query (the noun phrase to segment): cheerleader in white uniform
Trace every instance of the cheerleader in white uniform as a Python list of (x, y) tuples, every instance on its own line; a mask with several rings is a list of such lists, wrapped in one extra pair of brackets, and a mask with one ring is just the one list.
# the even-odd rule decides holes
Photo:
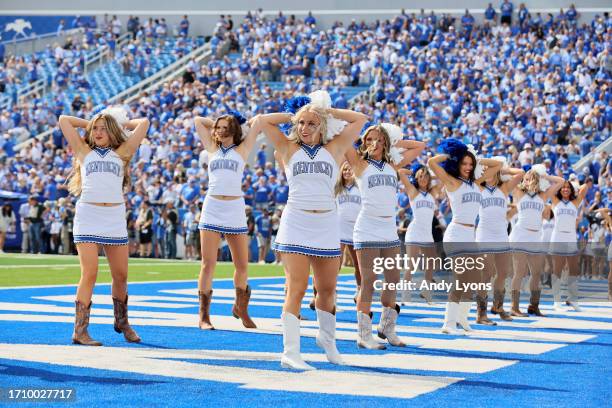
[(564, 311), (561, 302), (561, 275), (566, 263), (569, 270), (567, 286), (569, 295), (568, 304), (577, 311), (581, 311), (578, 302), (578, 292), (577, 283), (580, 272), (577, 239), (577, 221), (579, 208), (588, 191), (588, 185), (584, 184), (576, 195), (574, 187), (569, 181), (565, 181), (560, 189), (552, 199), (552, 208), (555, 222), (550, 241), (550, 252), (553, 258), (553, 274), (551, 278), (551, 282), (554, 302), (553, 306), (556, 311)]
[[(376, 258), (394, 259), (399, 255), (400, 243), (398, 238), (395, 214), (396, 210), (398, 178), (396, 168), (400, 168), (416, 159), (426, 146), (423, 142), (411, 140), (402, 140), (402, 133), (400, 128), (394, 125), (385, 123), (380, 125), (369, 126), (362, 137), (362, 143), (357, 150), (352, 150), (347, 153), (347, 158), (355, 174), (362, 199), (362, 206), (356, 221), (353, 236), (353, 241), (359, 262), (362, 282), (357, 301), (358, 338), (357, 343), (360, 348), (383, 349), (386, 348), (372, 337), (372, 319), (371, 306), (375, 280), (374, 263)], [(382, 292), (381, 299), (383, 310), (377, 330), (378, 336), (395, 346), (405, 346), (404, 342), (396, 335), (395, 328), (400, 306), (396, 304), (396, 291), (385, 288)], [(396, 267), (384, 270), (385, 283), (398, 283), (400, 279), (400, 271)], [(404, 150), (396, 166), (391, 163), (391, 148)]]
[[(356, 185), (354, 175), (349, 163), (344, 161), (340, 169), (340, 175), (334, 189), (338, 206), (338, 212), (340, 224), (340, 240), (341, 262), (340, 269), (342, 266), (342, 259), (347, 249), (352, 260), (354, 267), (354, 272), (357, 285), (357, 292), (354, 298), (355, 304), (361, 283), (361, 277), (356, 253), (353, 244), (353, 232), (355, 223), (361, 207), (361, 198), (358, 186)], [(309, 305), (311, 310), (316, 310), (315, 302), (317, 291), (315, 283), (313, 279), (313, 288), (314, 296)], [(337, 306), (337, 312), (343, 311)], [(336, 295), (336, 305), (337, 303), (337, 293)]]
[[(612, 302), (612, 245), (608, 245), (607, 260), (609, 265), (608, 272), (608, 300)], [(606, 208), (601, 208), (597, 210), (603, 217), (605, 221), (605, 226), (608, 234), (612, 234), (612, 217), (610, 214), (610, 209)]]
[(214, 329), (210, 319), (210, 307), (212, 296), (212, 282), (217, 260), (217, 251), (223, 234), (228, 244), (235, 268), (234, 283), (236, 296), (232, 311), (233, 316), (240, 319), (245, 327), (253, 328), (257, 327), (248, 315), (248, 308), (251, 292), (248, 282), (248, 231), (246, 223), (245, 206), (242, 189), (242, 179), (245, 163), (254, 145), (259, 129), (256, 121), (252, 120), (252, 126), (244, 139), (241, 126), (246, 120), (236, 111), (229, 114), (221, 116), (214, 121), (208, 118), (196, 117), (194, 121), (197, 133), (209, 156), (208, 168), (209, 186), (202, 208), (199, 224), (202, 259), (198, 283), (199, 305), (199, 328), (207, 330)]
[(551, 240), (552, 232), (554, 228), (555, 221), (553, 212), (550, 205), (546, 205), (543, 214), (542, 238), (541, 241), (543, 245), (546, 252), (544, 263), (542, 281), (543, 285), (547, 285), (552, 286), (551, 281), (551, 277), (552, 273), (553, 265), (552, 257), (549, 250)]
[[(528, 270), (531, 272), (530, 287), (531, 296), (528, 312), (537, 316), (543, 316), (539, 309), (539, 304), (541, 292), (540, 285), (540, 275), (544, 262), (545, 247), (541, 241), (543, 217), (542, 216), (546, 201), (552, 198), (561, 187), (563, 183), (563, 178), (546, 174), (540, 175), (535, 167), (526, 173), (521, 184), (513, 192), (514, 202), (516, 203), (518, 212), (518, 220), (510, 235), (513, 251), (514, 276), (512, 282), (512, 304), (511, 315), (521, 317), (529, 316), (520, 311), (519, 307), (521, 283)], [(541, 179), (547, 182), (541, 184)]]
[[(293, 98), (286, 106), (287, 113), (268, 114), (261, 117), (263, 130), (274, 146), (285, 167), (289, 189), (289, 198), (282, 214), (280, 225), (273, 249), (281, 253), (287, 281), (285, 301), (281, 317), (283, 333), (283, 352), (280, 363), (283, 367), (301, 370), (315, 369), (303, 361), (300, 352), (300, 306), (308, 285), (309, 273), (312, 266), (317, 287), (316, 310), (319, 326), (316, 342), (319, 347), (323, 348), (329, 361), (335, 364), (344, 364), (335, 344), (335, 330), (336, 322), (334, 297), (340, 261), (340, 244), (339, 221), (334, 193), (334, 188), (345, 153), (351, 148), (366, 120), (365, 115), (348, 110), (330, 108), (331, 102), (328, 94), (319, 90), (310, 96)], [(277, 126), (291, 121), (289, 138)]]
[[(484, 256), (485, 267), (483, 271), (484, 282), (489, 282), (494, 276), (494, 298), (491, 313), (500, 315), (501, 320), (513, 320), (508, 313), (504, 311), (503, 306), (505, 295), (505, 281), (507, 276), (512, 276), (512, 257), (508, 235), (508, 225), (506, 221), (508, 210), (508, 195), (520, 182), (524, 174), (523, 169), (509, 168), (505, 167), (505, 158), (492, 158), (502, 163), (502, 168), (480, 184), (481, 198), (479, 213), (479, 221), (476, 231), (476, 240), (479, 249)], [(476, 296), (477, 308), (477, 323), (487, 325), (497, 325), (487, 317), (488, 293), (484, 290), (478, 292)]]
[[(102, 246), (107, 257), (112, 277), (112, 292), (114, 315), (114, 330), (123, 334), (127, 342), (139, 342), (140, 338), (129, 325), (127, 311), (128, 240), (124, 192), (129, 183), (128, 166), (132, 157), (145, 137), (149, 126), (149, 121), (145, 118), (128, 121), (126, 112), (119, 108), (110, 108), (92, 117), (91, 121), (69, 116), (60, 116), (59, 125), (73, 152), (73, 172), (69, 180), (69, 189), (72, 194), (80, 196), (75, 211), (73, 233), (81, 267), (81, 277), (77, 291), (75, 324), (72, 339), (73, 343), (100, 347), (100, 342), (93, 340), (88, 333), (88, 328), (92, 295), (97, 276), (99, 247)], [(85, 138), (80, 137), (77, 128), (85, 129)], [(123, 128), (134, 131), (129, 139)]]
[[(438, 197), (440, 184), (432, 186), (432, 178), (427, 167), (417, 162), (411, 169), (411, 176), (408, 182), (403, 182), (407, 191), (412, 215), (412, 219), (407, 228), (405, 239), (407, 248), (406, 252), (408, 256), (415, 259), (421, 256), (428, 258), (436, 257), (436, 253), (432, 230), (433, 219), (436, 207), (436, 201)], [(424, 282), (433, 283), (433, 264), (429, 262), (425, 265)], [(421, 292), (420, 296), (425, 299), (428, 303), (432, 304), (431, 291), (426, 289)], [(404, 290), (401, 294), (401, 299), (404, 303), (410, 301), (410, 290)], [(403, 281), (410, 281), (412, 270), (406, 269)], [(401, 169), (400, 176), (405, 172)]]
[(340, 235), (341, 253), (344, 254), (348, 249), (354, 268), (354, 273), (357, 285), (357, 293), (355, 296), (355, 303), (361, 284), (361, 277), (357, 255), (353, 243), (353, 233), (356, 220), (361, 208), (361, 197), (359, 188), (355, 182), (353, 170), (348, 162), (344, 162), (340, 168), (341, 174), (335, 189), (336, 196), (340, 221)]
[[(438, 150), (443, 153), (429, 159), (428, 165), (443, 184), (448, 195), (452, 213), (452, 219), (444, 234), (443, 242), (447, 257), (453, 257), (457, 262), (461, 258), (470, 259), (479, 252), (475, 240), (475, 225), (480, 207), (481, 195), (479, 184), (488, 179), (501, 168), (501, 162), (491, 159), (481, 159), (478, 163), (488, 167), (480, 178), (475, 179), (477, 160), (474, 152), (470, 151), (468, 147), (459, 140), (451, 138), (442, 141)], [(444, 324), (441, 331), (446, 334), (464, 334), (456, 329), (458, 323), (466, 331), (472, 331), (468, 321), (468, 316), (471, 305), (472, 292), (455, 287), (450, 293), (446, 308)], [(454, 281), (461, 283), (473, 283), (482, 281), (480, 270), (460, 270), (454, 268)]]

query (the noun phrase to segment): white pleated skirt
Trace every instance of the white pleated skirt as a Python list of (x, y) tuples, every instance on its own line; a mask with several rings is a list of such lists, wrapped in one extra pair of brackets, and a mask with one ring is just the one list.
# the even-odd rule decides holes
[(289, 204), (284, 208), (275, 242), (272, 246), (273, 250), (286, 253), (295, 253), (309, 256), (324, 257), (338, 257), (341, 255), (340, 248), (340, 222), (336, 208), (328, 212), (318, 213), (311, 212), (294, 208)]
[(243, 198), (231, 200), (221, 200), (207, 195), (204, 201), (198, 227), (201, 230), (208, 230), (226, 234), (244, 234), (248, 233), (245, 209), (245, 203)]
[(362, 210), (357, 217), (353, 234), (354, 250), (373, 248), (386, 248), (399, 247), (400, 243), (397, 231), (396, 221), (394, 216), (388, 217), (382, 217), (365, 214)]
[(114, 206), (99, 206), (79, 201), (76, 204), (73, 229), (74, 241), (75, 244), (86, 243), (94, 243), (102, 245), (127, 245), (128, 241), (126, 211), (125, 204)]

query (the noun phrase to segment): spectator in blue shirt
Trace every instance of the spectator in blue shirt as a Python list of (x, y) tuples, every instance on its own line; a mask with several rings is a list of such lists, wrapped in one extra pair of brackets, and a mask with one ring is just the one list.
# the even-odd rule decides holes
[(491, 3), (490, 2), (484, 14), (485, 15), (485, 19), (490, 22), (495, 22), (496, 14), (496, 12)]
[(257, 229), (257, 240), (259, 252), (259, 264), (265, 263), (265, 258), (269, 250), (270, 246), (271, 221), (269, 213), (267, 208), (264, 208), (261, 214), (255, 220), (256, 225)]
[(259, 166), (263, 169), (265, 166), (267, 159), (265, 150), (267, 146), (264, 142), (260, 147), (260, 148), (257, 154), (257, 162)]
[(514, 8), (513, 3), (508, 0), (504, 0), (500, 7), (501, 15), (501, 22), (502, 24), (506, 24), (510, 26), (512, 24), (512, 20), (513, 8)]

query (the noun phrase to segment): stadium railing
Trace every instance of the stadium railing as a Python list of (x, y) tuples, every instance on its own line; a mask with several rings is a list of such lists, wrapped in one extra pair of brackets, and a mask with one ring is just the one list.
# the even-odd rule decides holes
[(595, 153), (602, 152), (607, 152), (608, 154), (612, 154), (612, 137), (610, 137), (596, 147), (595, 150), (591, 152), (583, 157), (572, 166), (576, 173), (584, 167), (589, 165), (593, 159)]

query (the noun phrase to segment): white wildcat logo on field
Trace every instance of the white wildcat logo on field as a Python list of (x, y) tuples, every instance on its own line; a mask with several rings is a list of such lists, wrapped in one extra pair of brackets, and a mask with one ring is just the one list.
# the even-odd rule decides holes
[(26, 29), (33, 30), (30, 22), (23, 19), (17, 19), (11, 23), (7, 23), (4, 32), (15, 31), (15, 34), (13, 38), (17, 38), (20, 35), (27, 38), (27, 34), (25, 32)]

